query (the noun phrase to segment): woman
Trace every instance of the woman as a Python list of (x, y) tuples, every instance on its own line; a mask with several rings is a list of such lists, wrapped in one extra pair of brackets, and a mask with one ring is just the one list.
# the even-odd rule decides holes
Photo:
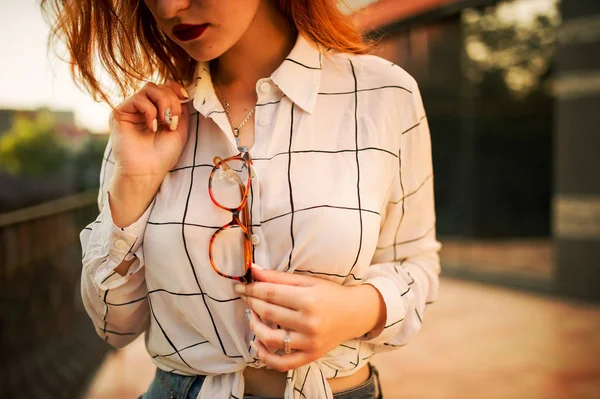
[[(426, 306), (437, 297), (440, 269), (435, 228), (431, 155), (429, 130), (417, 84), (404, 70), (383, 59), (365, 54), (367, 47), (332, 0), (153, 0), (121, 2), (56, 0), (56, 33), (65, 37), (74, 68), (73, 77), (95, 94), (109, 101), (93, 69), (96, 51), (126, 99), (113, 109), (110, 118), (111, 133), (100, 173), (99, 216), (80, 233), (83, 253), (82, 299), (99, 335), (111, 345), (121, 349), (145, 331), (146, 347), (157, 368), (156, 376), (143, 398), (374, 398), (376, 369), (368, 362), (375, 353), (401, 348), (419, 331)], [(126, 95), (152, 76), (163, 84), (148, 83), (131, 96)]]

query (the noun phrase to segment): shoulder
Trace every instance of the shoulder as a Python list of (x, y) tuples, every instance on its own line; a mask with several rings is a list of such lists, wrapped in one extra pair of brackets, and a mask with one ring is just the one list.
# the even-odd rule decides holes
[(394, 93), (398, 95), (406, 97), (406, 94), (418, 94), (418, 85), (416, 81), (408, 72), (398, 65), (381, 57), (369, 54), (364, 54), (360, 55), (344, 53), (326, 52), (323, 57), (323, 72), (327, 78), (332, 78), (335, 74), (339, 78), (352, 79), (356, 78), (358, 90), (365, 91), (382, 91)]
[(421, 96), (417, 82), (409, 73), (400, 66), (378, 56), (366, 54), (362, 55), (334, 52), (329, 51), (323, 54), (321, 88), (322, 92), (329, 93), (350, 93), (357, 91), (362, 104), (368, 104), (368, 109), (373, 118), (383, 117), (396, 126), (403, 126), (416, 118), (418, 114), (423, 113)]
[(369, 115), (371, 119), (385, 122), (390, 129), (405, 129), (417, 123), (425, 113), (418, 84), (414, 78), (400, 66), (390, 61), (375, 55), (360, 55), (344, 53), (326, 52), (323, 57), (322, 69), (323, 73), (321, 83), (323, 91), (327, 93), (351, 93), (356, 92), (362, 107), (361, 113)]
[(410, 93), (414, 92), (418, 89), (416, 80), (406, 71), (402, 67), (378, 56), (366, 54), (364, 55), (351, 55), (349, 58), (355, 66), (356, 72), (359, 78), (364, 81), (383, 86), (396, 86)]

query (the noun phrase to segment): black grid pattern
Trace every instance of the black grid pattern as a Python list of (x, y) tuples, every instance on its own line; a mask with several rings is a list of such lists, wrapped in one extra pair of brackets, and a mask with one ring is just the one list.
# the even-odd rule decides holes
[[(265, 118), (271, 122), (263, 129), (256, 125), (256, 142), (251, 150), (256, 168), (250, 199), (252, 229), (261, 242), (252, 248), (256, 264), (283, 271), (305, 273), (344, 284), (370, 283), (381, 291), (389, 311), (385, 327), (379, 336), (350, 340), (328, 355), (346, 358), (348, 367), (337, 371), (316, 362), (288, 372), (286, 399), (296, 392), (303, 397), (326, 398), (326, 378), (347, 375), (378, 352), (402, 346), (419, 330), (426, 305), (434, 302), (437, 293), (439, 269), (433, 201), (433, 178), (429, 131), (419, 92), (414, 80), (397, 66), (376, 57), (318, 52), (300, 39), (293, 51), (272, 76), (271, 87), (279, 88), (259, 98), (256, 119)], [(257, 366), (258, 358), (237, 348), (256, 338), (244, 325), (245, 304), (233, 290), (233, 283), (215, 274), (208, 262), (208, 239), (227, 217), (208, 200), (207, 183), (212, 157), (233, 155), (235, 150), (222, 107), (210, 92), (210, 76), (207, 67), (199, 66), (196, 80), (202, 84), (193, 96), (203, 96), (197, 111), (190, 106), (190, 138), (177, 166), (170, 171), (145, 218), (120, 231), (111, 230), (110, 212), (106, 212), (106, 191), (115, 165), (110, 140), (102, 164), (98, 202), (101, 215), (81, 232), (84, 271), (82, 275), (84, 303), (100, 335), (112, 346), (125, 346), (145, 330), (150, 334), (148, 347), (154, 362), (162, 369), (183, 374), (211, 373), (211, 365), (204, 359)], [(103, 265), (117, 266), (110, 244), (119, 233), (132, 245), (127, 253), (138, 257), (126, 278), (110, 271), (98, 278)], [(304, 87), (289, 85), (290, 79), (306, 79)], [(232, 397), (243, 395), (232, 386)], [(97, 281), (112, 288), (102, 289)], [(186, 314), (178, 319), (172, 313)]]

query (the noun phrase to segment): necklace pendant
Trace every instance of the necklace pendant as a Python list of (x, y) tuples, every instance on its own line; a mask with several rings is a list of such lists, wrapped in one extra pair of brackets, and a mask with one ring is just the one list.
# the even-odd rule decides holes
[(233, 133), (236, 138), (237, 139), (239, 135), (239, 128), (233, 128)]
[(246, 153), (247, 151), (247, 146), (241, 146), (240, 143), (239, 138), (237, 135), (235, 136), (236, 146), (240, 152), (241, 153)]

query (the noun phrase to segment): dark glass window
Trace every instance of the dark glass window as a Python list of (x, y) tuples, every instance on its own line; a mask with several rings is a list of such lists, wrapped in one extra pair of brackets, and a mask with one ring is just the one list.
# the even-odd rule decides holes
[(441, 256), (446, 265), (453, 263), (460, 264), (463, 269), (523, 273), (550, 281), (552, 265), (551, 206), (553, 173), (552, 158), (554, 100), (551, 89), (552, 69), (557, 30), (560, 21), (557, 0), (517, 0), (500, 2), (488, 7), (463, 9), (460, 13), (449, 16), (440, 15), (432, 22), (413, 24), (383, 39), (378, 54), (395, 62), (415, 77), (421, 89), (430, 124), (435, 175), (436, 207), (439, 236), (446, 245)]

